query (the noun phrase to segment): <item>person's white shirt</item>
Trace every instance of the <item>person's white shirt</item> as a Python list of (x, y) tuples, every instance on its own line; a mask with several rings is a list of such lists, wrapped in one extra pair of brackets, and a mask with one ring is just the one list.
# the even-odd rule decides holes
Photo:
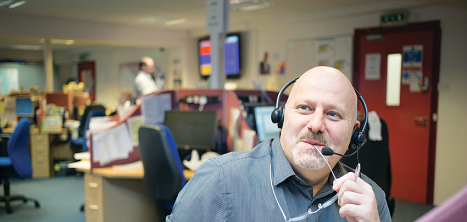
[(152, 78), (150, 74), (145, 73), (145, 72), (140, 70), (138, 74), (135, 79), (135, 88), (137, 96), (141, 95), (145, 95), (150, 94), (154, 92), (159, 91), (155, 82)]

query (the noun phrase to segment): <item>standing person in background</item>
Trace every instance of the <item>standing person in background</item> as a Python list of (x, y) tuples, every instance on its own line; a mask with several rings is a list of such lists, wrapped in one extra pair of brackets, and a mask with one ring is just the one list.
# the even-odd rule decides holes
[(148, 57), (142, 57), (139, 63), (139, 72), (135, 79), (135, 86), (136, 96), (145, 95), (150, 94), (157, 91), (158, 89), (154, 80), (152, 77), (152, 73), (154, 72), (154, 62), (152, 58)]

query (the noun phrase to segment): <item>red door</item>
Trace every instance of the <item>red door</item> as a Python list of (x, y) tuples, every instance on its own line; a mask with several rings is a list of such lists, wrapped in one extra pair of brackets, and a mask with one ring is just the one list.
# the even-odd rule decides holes
[(89, 94), (91, 101), (95, 101), (95, 91), (96, 93), (95, 86), (96, 85), (95, 78), (95, 62), (91, 61), (92, 62), (80, 62), (78, 66), (78, 70), (79, 76), (78, 75), (79, 82), (83, 82), (84, 84), (84, 88)]
[[(355, 30), (354, 49), (354, 67), (353, 82), (365, 100), (369, 111), (376, 111), (380, 118), (384, 119), (387, 123), (389, 135), (389, 144), (392, 173), (392, 180), (391, 195), (397, 199), (432, 205), (433, 199), (434, 169), (437, 109), (437, 101), (438, 97), (437, 86), (439, 75), (440, 38), (441, 33), (439, 21), (410, 24), (402, 27), (371, 28)], [(402, 66), (400, 86), (400, 105), (390, 106), (386, 105), (387, 63), (388, 54), (402, 54)], [(370, 78), (369, 75), (365, 76), (365, 69), (370, 62), (367, 58), (367, 54), (380, 55), (379, 78)], [(410, 71), (418, 71), (415, 76), (408, 75)], [(415, 54), (414, 64), (409, 63)], [(418, 77), (422, 81), (412, 81)]]

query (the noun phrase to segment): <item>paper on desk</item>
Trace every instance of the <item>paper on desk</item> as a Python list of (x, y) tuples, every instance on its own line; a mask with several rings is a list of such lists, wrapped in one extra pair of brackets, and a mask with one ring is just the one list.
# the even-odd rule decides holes
[(149, 124), (153, 125), (154, 124), (162, 123), (164, 122), (165, 112), (172, 109), (172, 99), (170, 94), (164, 93), (165, 94), (160, 94), (152, 96), (144, 96), (142, 97), (141, 112), (143, 116), (143, 123), (145, 124)]
[(132, 142), (133, 146), (138, 146), (139, 144), (139, 129), (140, 127), (143, 123), (143, 117), (140, 115), (136, 116), (133, 116), (128, 118), (127, 121), (131, 135), (132, 139)]
[(143, 170), (143, 164), (141, 160), (130, 163), (118, 165), (114, 165), (113, 168), (116, 169), (123, 171), (139, 171)]
[(80, 160), (84, 159), (89, 160), (90, 158), (90, 153), (88, 152), (83, 152), (79, 153), (76, 153), (73, 155), (76, 160)]
[(124, 119), (129, 113), (130, 115), (130, 111), (132, 111), (134, 107), (134, 106), (129, 105), (131, 106), (118, 106), (117, 111), (120, 120)]
[(16, 112), (16, 98), (14, 97), (12, 97), (8, 96), (10, 97), (5, 97), (4, 114), (15, 114)]
[(129, 130), (126, 123), (122, 123), (110, 129), (105, 131), (97, 132), (93, 133), (92, 142), (93, 162), (99, 162), (102, 166), (115, 160), (124, 159), (129, 157), (129, 153), (133, 151), (133, 147)]
[(101, 131), (109, 128), (117, 124), (117, 121), (111, 121), (112, 119), (112, 117), (106, 116), (104, 117), (93, 117), (90, 119), (89, 126), (89, 130), (94, 132), (95, 131)]
[(90, 165), (91, 165), (89, 160), (83, 160), (81, 161), (67, 164), (67, 167), (70, 168), (75, 168), (86, 169), (90, 169)]

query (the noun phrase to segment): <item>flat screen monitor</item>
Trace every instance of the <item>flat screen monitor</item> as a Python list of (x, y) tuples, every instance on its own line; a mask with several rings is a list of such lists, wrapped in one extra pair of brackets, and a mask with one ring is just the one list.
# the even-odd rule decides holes
[[(240, 57), (241, 53), (240, 34), (236, 33), (231, 33), (226, 36), (224, 43), (224, 72), (228, 79), (236, 78), (240, 78), (241, 72), (241, 62)], [(210, 77), (212, 65), (211, 52), (211, 43), (209, 38), (210, 37), (199, 39), (199, 63), (200, 75), (204, 78)]]
[(18, 97), (16, 99), (16, 114), (17, 116), (32, 117), (34, 114), (34, 104), (30, 97), (26, 97), (24, 98)]
[(258, 139), (261, 143), (262, 142), (270, 138), (274, 138), (278, 133), (280, 130), (277, 126), (276, 124), (272, 123), (271, 118), (271, 114), (275, 107), (273, 106), (256, 106), (254, 108), (255, 122), (257, 131)]
[(215, 149), (218, 125), (217, 118), (217, 111), (189, 111), (171, 110), (165, 112), (165, 118), (164, 123), (172, 134), (178, 149), (191, 150), (193, 149), (210, 151)]

